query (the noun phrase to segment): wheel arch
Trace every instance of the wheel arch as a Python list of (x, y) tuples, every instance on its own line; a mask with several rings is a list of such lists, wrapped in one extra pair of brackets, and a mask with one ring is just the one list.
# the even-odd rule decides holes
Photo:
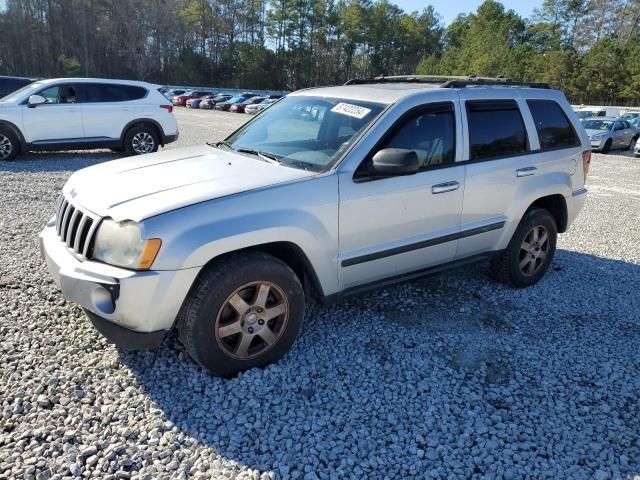
[(123, 129), (120, 139), (123, 145), (124, 145), (125, 138), (129, 130), (133, 128), (138, 126), (149, 125), (154, 128), (159, 139), (161, 147), (164, 147), (165, 143), (165, 135), (163, 130), (160, 124), (155, 120), (148, 118), (141, 118), (130, 121)]
[(27, 149), (27, 143), (22, 133), (18, 127), (13, 123), (6, 120), (0, 120), (0, 127), (4, 127), (11, 131), (15, 135), (16, 135), (19, 141), (20, 145), (20, 153), (26, 153)]
[(566, 200), (564, 196), (560, 194), (553, 194), (538, 198), (527, 208), (527, 212), (535, 208), (538, 208), (546, 210), (553, 216), (558, 229), (558, 233), (562, 233), (566, 232), (568, 225), (568, 212)]
[[(311, 262), (300, 246), (290, 241), (275, 241), (242, 248), (223, 253), (209, 260), (199, 271), (198, 278), (210, 269), (215, 267), (219, 262), (231, 256), (240, 255), (244, 253), (255, 252), (261, 252), (272, 256), (280, 260), (290, 267), (298, 277), (303, 287), (306, 297), (322, 302), (325, 297), (321, 282)], [(193, 284), (197, 284), (197, 277)]]

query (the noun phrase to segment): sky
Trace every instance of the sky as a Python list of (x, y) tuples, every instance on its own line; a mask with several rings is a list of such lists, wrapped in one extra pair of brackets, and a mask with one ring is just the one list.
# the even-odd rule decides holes
[[(444, 23), (447, 25), (453, 21), (458, 14), (465, 13), (474, 12), (483, 0), (390, 0), (404, 10), (405, 12), (420, 11), (431, 3), (435, 9), (443, 18)], [(533, 10), (541, 6), (543, 0), (504, 0), (500, 2), (508, 9), (512, 9), (521, 16), (528, 17), (532, 14)]]

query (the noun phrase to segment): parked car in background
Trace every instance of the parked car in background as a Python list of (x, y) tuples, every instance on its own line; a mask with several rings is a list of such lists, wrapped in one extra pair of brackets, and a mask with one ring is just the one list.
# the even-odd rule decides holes
[(217, 110), (224, 111), (229, 111), (229, 110), (232, 105), (245, 100), (245, 99), (249, 97), (245, 97), (238, 95), (239, 96), (234, 96), (225, 101), (217, 103), (214, 108)]
[(184, 89), (172, 89), (174, 90), (169, 90), (162, 94), (167, 98), (167, 99), (172, 100), (173, 97), (176, 96), (184, 94), (187, 91)]
[(591, 106), (587, 107), (575, 107), (574, 111), (580, 120), (582, 121), (588, 118), (597, 117), (619, 117), (621, 113), (621, 109), (618, 107), (602, 107)]
[(229, 111), (237, 113), (244, 113), (246, 105), (250, 105), (257, 104), (265, 100), (265, 97), (255, 96), (257, 97), (252, 97), (236, 103), (230, 106)]
[(215, 97), (215, 94), (211, 93), (211, 94), (204, 95), (203, 97), (195, 98), (188, 99), (186, 102), (186, 107), (189, 108), (193, 108), (197, 109), (202, 101), (206, 99), (211, 99)]
[(614, 149), (632, 149), (638, 137), (638, 130), (632, 126), (625, 120), (620, 118), (606, 117), (592, 117), (582, 121), (583, 126), (587, 133), (593, 150), (606, 153)]
[(620, 117), (620, 119), (625, 120), (634, 127), (636, 128), (640, 128), (640, 112), (628, 112), (626, 113)]
[(260, 103), (248, 105), (245, 106), (245, 113), (252, 115), (254, 115), (258, 113), (277, 101), (277, 98), (267, 98), (260, 102)]
[(234, 97), (230, 94), (218, 94), (212, 98), (206, 99), (202, 101), (199, 105), (199, 109), (213, 109), (217, 103), (222, 103)]
[(35, 79), (23, 77), (0, 76), (0, 99), (21, 88), (35, 81)]
[(172, 113), (173, 107), (159, 91), (157, 86), (144, 82), (98, 79), (80, 79), (69, 78), (43, 80), (32, 83), (0, 100), (0, 160), (10, 160), (19, 154), (34, 150), (57, 150), (107, 148), (126, 151), (130, 156), (154, 152), (162, 145), (175, 141), (178, 137), (178, 126)]
[(186, 106), (186, 102), (190, 99), (199, 98), (209, 94), (213, 94), (214, 92), (202, 90), (191, 90), (184, 93), (180, 95), (175, 95), (172, 99), (173, 105), (178, 106)]
[[(589, 141), (562, 93), (548, 88), (530, 88), (496, 79), (449, 80), (424, 87), (413, 76), (406, 83), (389, 76), (374, 83), (301, 90), (286, 97), (219, 143), (167, 151), (144, 160), (144, 171), (128, 167), (127, 159), (93, 166), (74, 173), (64, 187), (57, 212), (40, 234), (40, 245), (51, 275), (66, 299), (80, 305), (99, 332), (126, 349), (153, 348), (174, 328), (191, 358), (215, 374), (225, 376), (276, 362), (291, 348), (301, 328), (307, 299), (330, 303), (358, 293), (478, 261), (489, 261), (493, 278), (518, 289), (534, 285), (542, 279), (553, 260), (559, 233), (566, 232), (583, 207), (587, 193), (585, 185), (591, 157)], [(70, 215), (93, 222), (89, 235), (68, 219)], [(322, 113), (303, 121), (296, 112), (301, 109)]]

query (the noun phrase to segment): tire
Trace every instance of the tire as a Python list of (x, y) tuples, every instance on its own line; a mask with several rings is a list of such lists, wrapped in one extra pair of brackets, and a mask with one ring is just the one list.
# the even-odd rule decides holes
[(638, 137), (633, 137), (629, 145), (628, 150), (632, 152), (638, 139)]
[[(527, 212), (516, 229), (506, 250), (490, 263), (490, 272), (494, 279), (507, 285), (518, 288), (524, 288), (536, 284), (545, 274), (555, 254), (557, 238), (557, 226), (553, 217), (547, 210), (535, 208)], [(538, 229), (537, 242), (531, 241), (535, 238), (534, 229)], [(525, 242), (533, 249), (525, 250)], [(546, 232), (547, 238), (543, 240)]]
[(606, 154), (611, 150), (612, 144), (612, 140), (610, 139), (608, 139), (603, 147), (601, 151), (601, 153)]
[(19, 140), (15, 134), (9, 129), (0, 127), (0, 161), (10, 161), (15, 159), (18, 154), (20, 150), (20, 144)]
[(302, 286), (297, 276), (285, 263), (260, 251), (230, 256), (201, 274), (190, 291), (178, 319), (178, 334), (187, 351), (196, 362), (216, 376), (231, 377), (250, 368), (263, 367), (277, 361), (289, 351), (297, 336), (303, 320), (305, 299)]
[(156, 130), (151, 126), (145, 124), (141, 125), (135, 126), (128, 130), (125, 136), (124, 148), (128, 155), (132, 156), (156, 152), (159, 147), (159, 139)]

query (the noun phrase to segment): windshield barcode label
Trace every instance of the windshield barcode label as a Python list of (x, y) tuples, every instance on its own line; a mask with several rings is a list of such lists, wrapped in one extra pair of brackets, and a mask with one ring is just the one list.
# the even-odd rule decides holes
[(342, 102), (335, 105), (331, 110), (333, 112), (342, 114), (350, 116), (356, 118), (361, 119), (365, 117), (372, 110), (356, 105)]

